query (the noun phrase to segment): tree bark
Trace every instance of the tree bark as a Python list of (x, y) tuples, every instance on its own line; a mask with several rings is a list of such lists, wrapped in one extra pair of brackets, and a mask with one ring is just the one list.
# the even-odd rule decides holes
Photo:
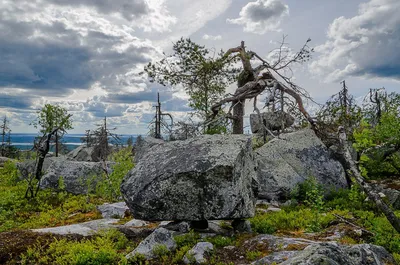
[(234, 117), (232, 125), (232, 133), (235, 134), (243, 134), (244, 132), (243, 127), (244, 121), (243, 123), (244, 111), (244, 104), (245, 100), (238, 100), (240, 101), (235, 101), (231, 103), (234, 105), (233, 110), (233, 115)]
[(386, 217), (395, 230), (400, 234), (400, 220), (388, 206), (384, 203), (380, 197), (368, 183), (364, 179), (361, 175), (355, 162), (352, 158), (351, 154), (348, 148), (347, 138), (344, 127), (340, 127), (338, 132), (339, 136), (340, 145), (342, 153), (343, 159), (346, 163), (345, 166), (350, 172), (360, 186), (367, 195), (370, 200), (374, 202), (377, 207)]

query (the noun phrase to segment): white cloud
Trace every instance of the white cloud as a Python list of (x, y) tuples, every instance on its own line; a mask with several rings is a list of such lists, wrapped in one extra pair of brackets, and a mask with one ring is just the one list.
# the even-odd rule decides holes
[(350, 18), (340, 17), (335, 19), (329, 27), (327, 34), (328, 40), (323, 44), (316, 47), (315, 51), (320, 53), (319, 57), (310, 66), (311, 73), (324, 77), (326, 82), (339, 81), (351, 76), (366, 77), (373, 77), (395, 79), (400, 79), (400, 18), (399, 14), (400, 6), (400, 1), (396, 0), (372, 0), (367, 3), (360, 4), (359, 8), (358, 15)]
[(280, 31), (279, 27), (283, 17), (289, 14), (289, 7), (280, 0), (258, 0), (254, 2), (250, 2), (242, 8), (239, 14), (239, 18), (233, 19), (227, 19), (227, 22), (231, 24), (244, 25), (244, 32), (250, 32), (258, 34), (263, 34), (269, 31)]
[(220, 35), (213, 36), (213, 35), (204, 34), (202, 38), (206, 40), (221, 40), (222, 38), (222, 36)]

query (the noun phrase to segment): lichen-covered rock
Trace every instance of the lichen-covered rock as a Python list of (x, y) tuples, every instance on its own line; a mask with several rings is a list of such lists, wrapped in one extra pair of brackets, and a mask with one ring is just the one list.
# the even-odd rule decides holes
[[(35, 174), (35, 172), (36, 160), (24, 160), (26, 161), (17, 162), (16, 165), (22, 176), (22, 178), (23, 178), (30, 174)], [(42, 168), (42, 172), (46, 173), (51, 164), (55, 161), (58, 161), (65, 160), (64, 157), (46, 157), (44, 160), (44, 162)]]
[(207, 261), (206, 257), (205, 259), (205, 254), (211, 252), (214, 248), (213, 244), (208, 242), (199, 242), (190, 250), (186, 253), (183, 260), (185, 264), (205, 264)]
[(155, 257), (154, 250), (157, 247), (161, 245), (165, 246), (169, 251), (173, 251), (176, 247), (176, 244), (173, 238), (173, 236), (172, 232), (164, 228), (157, 228), (154, 232), (147, 237), (130, 253), (126, 256), (127, 259), (131, 258), (138, 254), (144, 255), (147, 259), (151, 259)]
[(102, 205), (97, 206), (97, 208), (101, 213), (103, 218), (123, 218), (129, 215), (129, 208), (127, 207), (125, 202), (119, 202), (115, 203), (106, 203)]
[(153, 146), (150, 151), (145, 153), (136, 166), (125, 177), (121, 185), (121, 191), (128, 206), (137, 218), (150, 221), (165, 220), (187, 220), (191, 221), (246, 218), (254, 216), (255, 208), (257, 185), (255, 173), (255, 166), (250, 138), (238, 135), (205, 135), (183, 141), (175, 141)]
[(134, 162), (137, 163), (140, 161), (140, 160), (151, 148), (152, 147), (156, 145), (161, 145), (165, 142), (161, 139), (157, 139), (152, 137), (146, 137), (138, 136), (135, 143), (134, 148)]
[[(73, 194), (86, 194), (89, 190), (93, 190), (96, 186), (98, 182), (104, 180), (104, 173), (103, 166), (102, 162), (87, 162), (73, 161), (61, 160), (55, 159), (50, 165), (47, 170), (47, 172), (42, 178), (40, 184), (40, 188), (52, 188), (57, 189), (59, 184), (60, 177), (62, 177), (65, 188), (66, 191)], [(111, 167), (114, 163), (107, 163), (107, 170), (110, 174), (112, 171)]]
[(398, 189), (399, 184), (398, 183), (392, 188), (389, 181), (389, 184), (376, 182), (371, 183), (371, 184), (377, 193), (385, 194), (383, 195), (387, 198), (388, 202), (392, 205), (394, 209), (399, 210), (400, 210), (400, 192)]
[(350, 246), (340, 245), (333, 243), (322, 243), (309, 246), (302, 251), (297, 255), (280, 264), (283, 265), (338, 265), (342, 264), (351, 265), (373, 265), (396, 264), (393, 258), (383, 247), (367, 244), (363, 244)]
[(315, 177), (318, 183), (322, 184), (327, 190), (347, 187), (347, 183), (344, 170), (341, 164), (331, 157), (326, 147), (315, 134), (312, 130), (307, 129), (295, 132), (280, 135), (280, 139), (277, 138), (270, 141), (255, 151), (258, 164), (259, 197), (270, 200), (283, 200), (287, 199), (292, 189), (298, 184), (310, 177)]
[(80, 146), (69, 152), (66, 156), (67, 159), (70, 160), (76, 161), (93, 162), (99, 162), (100, 160), (100, 155), (95, 153), (95, 148), (92, 146), (89, 147), (85, 145), (80, 145)]
[[(278, 111), (276, 112), (268, 112), (260, 113), (261, 117), (261, 121), (265, 120), (266, 126), (269, 130), (281, 130), (282, 128), (282, 123), (284, 128), (287, 128), (293, 125), (295, 120), (291, 115), (285, 112)], [(252, 133), (259, 133), (263, 131), (262, 129), (264, 125), (260, 121), (258, 114), (250, 114), (250, 124)]]

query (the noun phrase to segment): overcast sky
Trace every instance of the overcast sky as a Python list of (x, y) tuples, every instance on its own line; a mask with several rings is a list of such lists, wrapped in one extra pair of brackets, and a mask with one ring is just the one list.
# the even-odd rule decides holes
[(105, 116), (123, 134), (140, 134), (148, 132), (147, 125), (154, 115), (154, 104), (159, 90), (164, 110), (181, 120), (188, 110), (185, 94), (174, 89), (149, 83), (146, 77), (138, 74), (147, 62), (161, 58), (163, 52), (169, 53), (173, 43), (181, 37), (188, 37), (206, 47), (225, 50), (239, 45), (241, 40), (245, 40), (247, 48), (266, 58), (270, 51), (277, 47), (283, 35), (288, 35), (286, 40), (291, 49), (297, 51), (308, 38), (312, 39), (310, 45), (316, 50), (311, 61), (294, 70), (296, 83), (306, 89), (316, 101), (322, 102), (340, 89), (340, 81), (345, 79), (352, 94), (359, 96), (366, 94), (369, 88), (385, 87), (390, 91), (400, 91), (400, 0), (372, 0), (368, 1), (350, 0), (257, 0), (251, 1), (235, 0), (9, 0), (0, 0), (0, 117), (6, 115), (10, 119), (12, 132), (37, 132), (29, 123), (35, 118), (35, 111), (46, 103), (57, 103), (67, 108), (73, 115), (74, 134), (94, 127)]

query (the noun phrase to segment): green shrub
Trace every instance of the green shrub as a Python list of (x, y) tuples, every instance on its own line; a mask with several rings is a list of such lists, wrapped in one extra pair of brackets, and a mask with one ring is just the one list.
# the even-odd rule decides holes
[(65, 239), (57, 240), (49, 244), (47, 248), (39, 245), (29, 248), (25, 253), (21, 255), (21, 264), (48, 264), (71, 265), (84, 265), (91, 264), (95, 265), (120, 264), (127, 264), (127, 260), (125, 258), (125, 253), (117, 251), (123, 246), (126, 246), (127, 238), (123, 239), (124, 235), (117, 231), (104, 231), (104, 232), (92, 239), (85, 239), (80, 242), (74, 241), (69, 241)]
[(263, 255), (263, 253), (259, 251), (249, 251), (247, 252), (246, 253), (246, 259), (249, 261), (254, 261), (262, 257)]
[(112, 173), (107, 176), (104, 173), (104, 180), (97, 184), (96, 190), (96, 194), (99, 196), (104, 197), (112, 201), (117, 201), (121, 195), (120, 187), (122, 180), (129, 171), (134, 167), (132, 154), (130, 147), (126, 147), (111, 155), (111, 161), (117, 163), (112, 167), (113, 169)]
[(251, 224), (254, 231), (260, 233), (272, 234), (279, 230), (280, 231), (310, 230), (314, 232), (327, 227), (331, 221), (332, 221), (336, 218), (331, 214), (328, 214), (317, 212), (314, 210), (306, 208), (295, 208), (297, 209), (290, 210), (284, 209), (280, 211), (276, 212), (270, 212), (261, 214), (254, 217), (250, 219)]
[(234, 243), (234, 239), (229, 237), (218, 235), (217, 236), (211, 237), (207, 237), (206, 240), (207, 241), (211, 243), (217, 248), (221, 248), (226, 246), (233, 245)]
[(175, 236), (174, 239), (177, 245), (177, 248), (181, 248), (185, 246), (193, 247), (198, 241), (200, 239), (200, 235), (192, 230), (188, 233), (184, 234)]

